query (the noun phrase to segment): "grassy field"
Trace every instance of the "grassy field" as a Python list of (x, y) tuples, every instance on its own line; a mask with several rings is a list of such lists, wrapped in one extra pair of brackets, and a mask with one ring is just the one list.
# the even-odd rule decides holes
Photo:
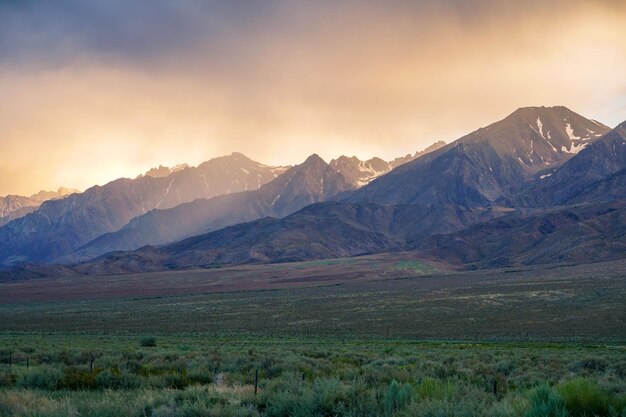
[[(461, 272), (399, 254), (339, 260), (122, 276), (51, 278), (0, 281), (0, 416), (594, 416), (626, 416), (626, 262), (548, 268)], [(254, 371), (259, 375), (258, 392), (254, 394)]]
[(215, 270), (121, 276), (44, 279), (0, 282), (0, 331), (75, 331), (161, 333), (201, 332), (219, 334), (285, 336), (325, 336), (463, 340), (608, 341), (623, 342), (626, 338), (626, 317), (624, 303), (626, 296), (626, 262), (562, 267), (538, 270), (530, 269), (463, 272), (434, 272), (431, 266), (419, 267), (415, 260), (400, 260), (399, 255), (389, 258), (379, 257), (324, 263), (307, 263), (241, 267)]

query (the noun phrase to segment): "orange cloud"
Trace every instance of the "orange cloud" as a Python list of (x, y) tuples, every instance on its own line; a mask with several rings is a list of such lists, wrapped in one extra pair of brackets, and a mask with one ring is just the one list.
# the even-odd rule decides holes
[[(520, 106), (563, 104), (582, 114), (612, 125), (626, 118), (626, 47), (626, 9), (617, 2), (503, 2), (492, 7), (472, 2), (399, 2), (397, 7), (385, 7), (386, 2), (322, 2), (317, 3), (279, 2), (240, 21), (236, 10), (221, 11), (208, 31), (209, 19), (180, 32), (167, 30), (170, 38), (149, 38), (156, 29), (147, 27), (146, 33), (122, 32), (129, 40), (128, 51), (123, 41), (108, 40), (104, 47), (97, 40), (107, 34), (91, 31), (87, 40), (59, 34), (49, 57), (40, 39), (23, 39), (22, 54), (7, 52), (0, 56), (0, 193), (29, 193), (61, 185), (83, 188), (122, 176), (134, 176), (152, 166), (184, 162), (195, 163), (237, 150), (268, 164), (294, 164), (315, 151), (328, 160), (341, 154), (390, 158), (420, 149), (439, 139), (450, 140), (500, 118)], [(190, 1), (181, 21), (199, 13)]]

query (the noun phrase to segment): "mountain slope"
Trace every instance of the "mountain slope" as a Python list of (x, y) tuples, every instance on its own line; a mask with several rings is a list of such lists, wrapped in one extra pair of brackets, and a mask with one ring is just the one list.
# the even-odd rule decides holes
[(509, 204), (518, 206), (535, 207), (546, 207), (587, 202), (607, 201), (623, 199), (626, 195), (626, 122), (624, 122), (589, 146), (552, 173), (543, 175), (519, 194), (509, 199)]
[(526, 216), (512, 215), (475, 225), (456, 233), (433, 236), (412, 246), (426, 255), (450, 262), (464, 264), (479, 268), (556, 263), (562, 262), (585, 263), (622, 258), (626, 257), (626, 200), (606, 203), (583, 204), (540, 211)]
[[(474, 268), (487, 268), (522, 265), (536, 265), (567, 262), (584, 263), (625, 258), (626, 254), (626, 201), (562, 207), (528, 214), (499, 212), (500, 218), (482, 221), (494, 215), (481, 209), (463, 209), (459, 217), (475, 224), (469, 228), (446, 234), (438, 234), (451, 226), (446, 222), (435, 224), (440, 217), (439, 208), (405, 205), (351, 204), (330, 202), (311, 205), (296, 213), (281, 219), (267, 218), (226, 228), (160, 247), (149, 246), (133, 251), (112, 253), (91, 261), (68, 268), (76, 273), (102, 274), (153, 271), (232, 264), (285, 262), (346, 257), (397, 250), (414, 250), (422, 256)], [(458, 207), (448, 206), (446, 210), (462, 210)]]
[(41, 202), (30, 197), (15, 195), (8, 195), (0, 198), (0, 226), (13, 220), (23, 216), (35, 210), (40, 206)]
[(309, 205), (294, 214), (281, 218), (268, 217), (247, 223), (243, 223), (159, 247), (147, 246), (134, 251), (114, 252), (84, 263), (67, 267), (78, 273), (101, 274), (165, 270), (175, 268), (203, 267), (208, 265), (277, 262), (343, 257), (391, 250), (405, 246), (409, 242), (437, 233), (446, 233), (461, 229), (467, 225), (505, 214), (488, 209), (478, 208), (472, 209), (450, 205), (445, 207), (404, 205), (352, 204), (326, 202)]
[(235, 152), (230, 155), (212, 159), (201, 164), (197, 167), (189, 167), (182, 165), (172, 168), (165, 168), (171, 173), (167, 174), (150, 171), (144, 176), (136, 179), (140, 180), (149, 177), (160, 179), (164, 178), (169, 179), (166, 190), (156, 206), (145, 207), (146, 211), (154, 208), (165, 209), (200, 198), (206, 198), (238, 192), (257, 189), (286, 171), (290, 167), (273, 167), (264, 165), (253, 160), (240, 153)]
[(102, 186), (95, 186), (80, 194), (74, 194), (64, 199), (44, 202), (36, 211), (0, 227), (0, 265), (24, 261), (48, 261), (67, 255), (86, 243), (101, 235), (118, 229), (126, 224), (133, 218), (155, 208), (172, 207), (186, 201), (249, 189), (255, 189), (273, 179), (286, 169), (279, 167), (269, 167), (253, 161), (243, 155), (235, 153), (229, 156), (217, 158), (206, 162), (195, 168), (190, 168), (159, 178), (147, 176), (135, 179), (119, 179)]
[(159, 245), (224, 227), (269, 216), (282, 217), (315, 202), (328, 200), (342, 192), (353, 189), (342, 175), (316, 155), (312, 155), (301, 164), (294, 167), (256, 191), (231, 194), (210, 199), (201, 199), (166, 210), (154, 210), (134, 219), (118, 231), (101, 236), (85, 245), (65, 260), (74, 261), (91, 258), (112, 251), (135, 249), (145, 245)]
[(610, 129), (605, 126), (587, 119), (563, 107), (533, 107), (519, 109), (500, 121), (471, 133), (440, 149), (399, 167), (346, 197), (346, 201), (355, 203), (368, 201), (389, 204), (455, 204), (473, 206), (489, 205), (504, 196), (510, 195), (511, 191), (534, 179), (534, 175), (543, 170), (560, 166), (577, 152), (592, 143)]

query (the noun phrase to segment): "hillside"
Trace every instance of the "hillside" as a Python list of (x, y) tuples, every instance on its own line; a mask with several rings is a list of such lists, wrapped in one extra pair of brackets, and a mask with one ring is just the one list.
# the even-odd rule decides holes
[(487, 268), (522, 265), (537, 265), (567, 262), (577, 264), (619, 259), (624, 258), (626, 253), (626, 200), (607, 203), (589, 203), (539, 211), (529, 215), (510, 215), (472, 226), (462, 231), (445, 235), (436, 235), (412, 245), (411, 248), (423, 254), (444, 261), (464, 265), (471, 268)]

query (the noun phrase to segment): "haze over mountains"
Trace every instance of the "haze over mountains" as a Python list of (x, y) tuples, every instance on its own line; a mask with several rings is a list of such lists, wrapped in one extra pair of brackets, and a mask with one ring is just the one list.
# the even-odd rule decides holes
[[(626, 186), (626, 123), (613, 129), (585, 118), (564, 107), (532, 107), (519, 109), (503, 119), (469, 134), (448, 145), (436, 143), (425, 152), (388, 162), (375, 158), (365, 161), (343, 156), (327, 163), (315, 154), (294, 168), (267, 167), (238, 154), (209, 161), (197, 168), (183, 167), (178, 169), (162, 168), (133, 180), (119, 180), (61, 201), (45, 203), (38, 211), (0, 228), (0, 257), (6, 265), (18, 261), (64, 261), (64, 273), (118, 273), (243, 263), (276, 262), (351, 256), (394, 250), (411, 250), (439, 260), (474, 268), (569, 261), (586, 262), (625, 256), (624, 205)], [(206, 195), (212, 190), (221, 193), (192, 200), (193, 192), (203, 185)], [(93, 225), (78, 213), (98, 213)], [(214, 175), (226, 183), (212, 184)], [(95, 192), (106, 187), (107, 193)], [(129, 195), (134, 188), (142, 191)]]
[(319, 156), (313, 155), (301, 164), (291, 168), (282, 175), (255, 191), (235, 193), (209, 199), (201, 199), (166, 210), (154, 210), (134, 219), (118, 231), (100, 237), (82, 247), (67, 259), (76, 260), (87, 259), (110, 251), (133, 249), (149, 244), (161, 244), (228, 226), (269, 216), (280, 217), (294, 212), (312, 203), (328, 200), (341, 192), (353, 189), (344, 176), (324, 162)]
[[(375, 178), (381, 171), (367, 169), (372, 161), (380, 161), (385, 169), (390, 169), (391, 163), (385, 162), (378, 158), (363, 162), (354, 157), (350, 158), (343, 157), (332, 161), (329, 165), (317, 155), (313, 155), (301, 164), (291, 168), (282, 175), (255, 191), (231, 194), (209, 199), (201, 199), (166, 210), (155, 210), (134, 219), (118, 231), (103, 235), (88, 243), (63, 260), (75, 261), (88, 259), (108, 252), (133, 249), (146, 245), (157, 245), (175, 241), (186, 237), (219, 229), (228, 226), (267, 217), (283, 217), (316, 202), (329, 201), (341, 193), (353, 190), (359, 187), (359, 181), (354, 181), (354, 173), (359, 171), (359, 178)], [(421, 152), (416, 153), (412, 160), (440, 146), (441, 141)], [(342, 160), (349, 161), (350, 164), (332, 164)]]
[(283, 217), (314, 203), (332, 200), (341, 194), (354, 190), (386, 172), (401, 164), (418, 158), (443, 146), (444, 142), (437, 142), (421, 152), (387, 162), (377, 157), (364, 162), (355, 157), (341, 157), (332, 161), (328, 164), (317, 155), (313, 155), (301, 164), (291, 168), (282, 175), (254, 192), (230, 194), (215, 198), (200, 200), (178, 206), (168, 210), (155, 210), (134, 219), (127, 225), (118, 231), (103, 235), (88, 243), (63, 260), (68, 261), (76, 261), (85, 260), (108, 252), (133, 249), (146, 245), (159, 245), (201, 233), (205, 233), (228, 226), (267, 217)]
[(47, 201), (37, 210), (0, 228), (0, 262), (5, 263), (24, 261), (49, 261), (68, 254), (98, 236), (119, 229), (135, 217), (156, 208), (168, 208), (200, 198), (207, 198), (228, 193), (255, 189), (275, 178), (285, 171), (286, 167), (271, 167), (253, 161), (241, 154), (233, 153), (232, 155), (213, 159), (193, 168), (181, 170), (164, 177), (143, 176), (135, 179), (119, 179), (102, 186), (95, 186), (79, 194), (74, 194), (62, 200)]
[[(350, 172), (346, 169), (333, 169), (315, 154), (298, 167), (271, 167), (254, 161), (238, 152), (228, 156), (216, 158), (194, 167), (183, 164), (172, 168), (162, 166), (150, 170), (134, 179), (119, 179), (102, 186), (95, 186), (67, 200), (45, 205), (39, 210), (0, 229), (0, 263), (7, 264), (18, 262), (47, 262), (60, 259), (69, 260), (83, 259), (113, 250), (132, 249), (148, 244), (166, 243), (187, 236), (229, 225), (270, 215), (283, 216), (314, 202), (327, 200), (339, 193), (356, 188), (349, 178)], [(424, 154), (428, 149), (411, 156), (397, 159), (389, 163), (384, 162), (386, 169)], [(277, 179), (258, 193), (247, 193)], [(373, 173), (366, 172), (359, 178), (374, 178)], [(120, 230), (114, 237), (106, 234)]]

